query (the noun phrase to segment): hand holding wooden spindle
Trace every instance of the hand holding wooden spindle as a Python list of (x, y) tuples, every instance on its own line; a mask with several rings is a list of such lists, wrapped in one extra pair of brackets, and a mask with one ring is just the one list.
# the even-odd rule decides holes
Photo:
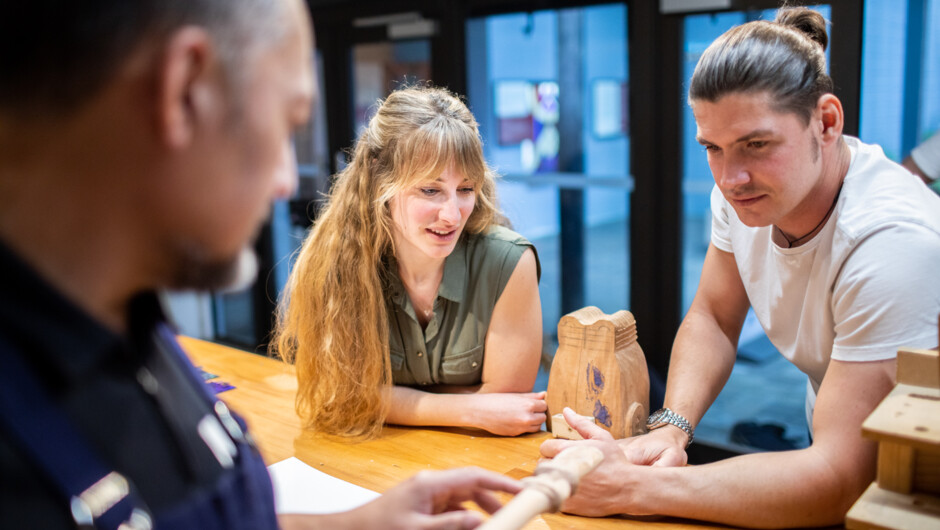
[(533, 476), (522, 479), (524, 489), (480, 527), (481, 530), (517, 530), (532, 518), (542, 513), (557, 511), (565, 499), (572, 495), (580, 478), (596, 468), (604, 458), (603, 452), (596, 447), (584, 446), (575, 446), (562, 451), (553, 459), (540, 462), (537, 466)]

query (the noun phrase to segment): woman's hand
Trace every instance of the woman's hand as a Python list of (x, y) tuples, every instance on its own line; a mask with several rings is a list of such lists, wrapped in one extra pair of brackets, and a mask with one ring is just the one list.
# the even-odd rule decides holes
[(546, 419), (545, 391), (536, 393), (488, 392), (483, 388), (477, 388), (475, 393), (432, 393), (408, 387), (394, 386), (391, 392), (391, 405), (387, 421), (392, 424), (435, 426), (450, 426), (482, 429), (497, 435), (511, 436), (538, 431)]
[(513, 436), (525, 433), (538, 431), (546, 420), (547, 405), (545, 401), (545, 391), (536, 393), (480, 393), (465, 396), (473, 401), (472, 407), (468, 407), (469, 418), (467, 422), (468, 426), (476, 427), (498, 435)]

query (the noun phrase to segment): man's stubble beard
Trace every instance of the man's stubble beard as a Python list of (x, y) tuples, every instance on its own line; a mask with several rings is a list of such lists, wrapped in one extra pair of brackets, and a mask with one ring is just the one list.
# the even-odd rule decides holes
[(183, 245), (178, 253), (180, 257), (171, 286), (173, 289), (188, 290), (198, 290), (220, 292), (233, 292), (243, 290), (250, 286), (257, 277), (258, 269), (258, 261), (255, 251), (246, 243), (235, 256), (225, 259), (209, 259), (202, 250), (188, 245)]

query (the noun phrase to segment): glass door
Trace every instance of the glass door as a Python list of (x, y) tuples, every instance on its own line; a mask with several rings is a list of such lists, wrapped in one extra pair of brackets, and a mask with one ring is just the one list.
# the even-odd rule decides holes
[(342, 90), (349, 101), (348, 114), (343, 117), (342, 131), (348, 131), (348, 137), (339, 142), (334, 151), (335, 172), (345, 166), (345, 152), (353, 146), (354, 142), (377, 108), (378, 102), (398, 88), (422, 83), (433, 82), (432, 61), (432, 43), (439, 32), (438, 23), (433, 16), (414, 11), (361, 17), (351, 19), (352, 30), (347, 44), (333, 60), (342, 60), (348, 73), (348, 82), (333, 85), (335, 90)]
[(354, 46), (352, 52), (353, 76), (353, 129), (357, 135), (366, 125), (374, 112), (377, 102), (397, 88), (431, 80), (430, 60), (431, 48), (429, 39), (409, 39), (403, 40), (362, 43)]
[[(540, 286), (546, 359), (557, 349), (556, 327), (562, 315), (591, 304), (608, 313), (629, 308), (629, 201), (634, 182), (629, 173), (630, 161), (627, 8), (624, 4), (605, 4), (586, 7), (502, 14), (472, 18), (466, 22), (467, 94), (470, 107), (480, 124), (486, 159), (502, 176), (499, 186), (500, 205), (516, 230), (535, 244), (543, 267)], [(548, 375), (543, 372), (536, 384), (536, 390), (545, 389)]]
[[(940, 0), (867, 0), (864, 19), (864, 36), (860, 123), (859, 137), (863, 142), (879, 144), (890, 159), (901, 162), (915, 146), (936, 134), (940, 134), (940, 99), (936, 95), (940, 89)], [(940, 182), (934, 182), (934, 189), (940, 192)]]

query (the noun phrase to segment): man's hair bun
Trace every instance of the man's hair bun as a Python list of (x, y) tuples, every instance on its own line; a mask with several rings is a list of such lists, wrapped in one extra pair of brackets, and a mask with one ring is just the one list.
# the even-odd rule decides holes
[(819, 12), (803, 7), (794, 7), (790, 8), (783, 8), (778, 11), (775, 22), (782, 25), (792, 27), (820, 45), (825, 52), (828, 44), (828, 38), (826, 29), (827, 21)]

